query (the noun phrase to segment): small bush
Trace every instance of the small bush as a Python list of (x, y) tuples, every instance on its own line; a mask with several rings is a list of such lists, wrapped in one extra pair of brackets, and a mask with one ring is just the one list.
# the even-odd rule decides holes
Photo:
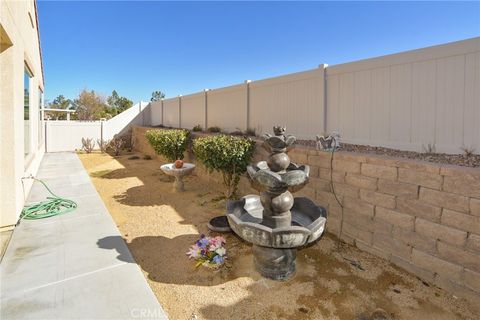
[(212, 133), (219, 133), (221, 132), (221, 128), (217, 126), (211, 126), (213, 127), (209, 127), (207, 130), (207, 132)]
[(157, 154), (164, 156), (168, 161), (173, 161), (184, 158), (184, 153), (187, 148), (189, 135), (189, 131), (180, 129), (170, 130), (160, 130), (148, 130), (146, 133), (146, 137), (150, 144), (153, 148)]
[(132, 129), (130, 128), (127, 134), (124, 135), (120, 137), (123, 141), (123, 148), (125, 148), (128, 152), (132, 152), (134, 150), (135, 144), (135, 140), (132, 133)]
[(193, 127), (192, 131), (195, 132), (202, 132), (203, 130), (203, 129), (198, 123), (197, 125)]
[(93, 150), (95, 146), (95, 142), (93, 138), (82, 138), (82, 149), (87, 153), (91, 153)]
[(195, 139), (193, 143), (193, 150), (197, 159), (204, 164), (207, 170), (221, 172), (226, 190), (225, 195), (227, 199), (236, 197), (240, 176), (246, 172), (248, 164), (250, 163), (254, 153), (255, 147), (255, 141), (249, 138), (240, 137), (234, 136), (218, 135), (216, 136), (211, 136)]
[(110, 142), (110, 140), (97, 139), (97, 145), (99, 146), (101, 153), (105, 153), (107, 148), (108, 148), (108, 146)]
[(467, 158), (468, 158), (474, 155), (475, 149), (474, 147), (469, 147), (463, 146), (459, 149), (461, 149), (464, 157)]
[(429, 154), (435, 154), (436, 152), (436, 148), (435, 143), (428, 143), (427, 145), (423, 145), (422, 143), (422, 148), (424, 152), (424, 153)]
[(121, 151), (124, 144), (124, 140), (120, 137), (116, 137), (118, 138), (113, 138), (109, 143), (108, 148), (112, 150), (114, 152), (115, 156), (119, 156)]

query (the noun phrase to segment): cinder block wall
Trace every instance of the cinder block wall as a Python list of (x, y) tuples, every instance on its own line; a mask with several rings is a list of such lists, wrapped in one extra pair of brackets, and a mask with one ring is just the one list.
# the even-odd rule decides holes
[[(429, 282), (441, 287), (454, 294), (478, 301), (480, 297), (480, 169), (469, 168), (375, 155), (340, 152), (333, 154), (297, 145), (289, 154), (293, 162), (311, 165), (310, 182), (294, 196), (308, 196), (318, 204), (328, 208), (327, 231), (341, 237), (345, 241), (356, 246), (360, 249), (381, 257)], [(136, 142), (135, 148), (141, 152), (155, 157), (155, 153), (146, 140), (145, 133), (149, 128), (134, 127), (133, 132)], [(219, 174), (210, 174), (199, 164), (195, 172), (199, 177), (208, 181), (222, 182)], [(247, 179), (243, 177), (240, 186), (240, 194), (259, 193), (251, 188)], [(254, 162), (265, 158), (266, 154), (258, 141)], [(193, 155), (189, 154), (186, 160), (195, 161)], [(340, 203), (336, 200), (333, 189)]]

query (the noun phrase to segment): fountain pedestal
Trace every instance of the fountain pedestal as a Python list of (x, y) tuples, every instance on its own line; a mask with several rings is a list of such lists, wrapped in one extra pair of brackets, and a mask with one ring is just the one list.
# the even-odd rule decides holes
[(276, 280), (286, 280), (292, 276), (293, 276), (296, 270), (296, 259), (297, 249), (280, 249), (264, 247), (254, 245), (252, 249), (253, 251), (254, 263), (257, 270), (265, 277)]
[(188, 175), (192, 173), (195, 167), (195, 165), (191, 163), (183, 163), (183, 166), (180, 168), (176, 168), (174, 163), (168, 163), (170, 164), (165, 164), (160, 167), (163, 172), (168, 175), (175, 177), (175, 180), (173, 186), (175, 191), (179, 192), (183, 192), (185, 190), (184, 188), (184, 184), (183, 180), (184, 176)]

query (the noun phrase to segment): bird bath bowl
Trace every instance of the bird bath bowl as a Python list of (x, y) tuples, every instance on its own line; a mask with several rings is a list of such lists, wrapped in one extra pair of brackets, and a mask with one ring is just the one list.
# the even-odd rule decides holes
[(183, 163), (183, 166), (180, 168), (176, 168), (174, 163), (168, 163), (170, 164), (165, 164), (160, 167), (161, 170), (167, 175), (175, 177), (174, 185), (174, 190), (179, 192), (183, 192), (184, 190), (184, 186), (183, 177), (188, 175), (192, 173), (195, 168), (195, 165), (191, 163)]

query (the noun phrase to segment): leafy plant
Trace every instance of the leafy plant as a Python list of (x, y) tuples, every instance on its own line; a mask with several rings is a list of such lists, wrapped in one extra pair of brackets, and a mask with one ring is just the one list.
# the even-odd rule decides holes
[(227, 199), (235, 198), (241, 175), (245, 173), (248, 165), (251, 161), (255, 150), (255, 141), (249, 138), (234, 136), (218, 135), (216, 136), (209, 136), (196, 139), (193, 142), (193, 150), (196, 157), (199, 161), (203, 163), (209, 172), (216, 171), (221, 172), (223, 178), (223, 182), (226, 189), (225, 195)]
[(82, 149), (87, 153), (91, 153), (93, 150), (95, 146), (95, 142), (93, 138), (82, 138)]
[(217, 133), (221, 132), (221, 128), (217, 126), (211, 126), (213, 127), (209, 127), (207, 130), (207, 132), (212, 133)]
[(459, 149), (461, 149), (463, 153), (463, 155), (465, 158), (469, 158), (469, 157), (473, 156), (474, 152), (475, 152), (475, 148), (473, 147), (469, 147), (463, 146)]
[(429, 143), (426, 145), (422, 145), (422, 147), (424, 151), (424, 153), (428, 154), (432, 154), (436, 153), (436, 148), (435, 143)]
[(197, 125), (193, 127), (192, 131), (196, 132), (200, 132), (203, 131), (203, 127), (202, 129), (201, 125), (197, 124)]
[(109, 143), (108, 148), (112, 150), (114, 152), (115, 156), (119, 156), (121, 151), (124, 144), (124, 140), (121, 138), (116, 137), (118, 138), (113, 138)]
[(156, 129), (152, 130), (148, 130), (146, 133), (146, 137), (150, 144), (153, 148), (157, 154), (164, 156), (168, 161), (173, 161), (184, 158), (184, 153), (187, 148), (189, 135), (189, 131), (181, 129), (169, 130), (161, 130)]

